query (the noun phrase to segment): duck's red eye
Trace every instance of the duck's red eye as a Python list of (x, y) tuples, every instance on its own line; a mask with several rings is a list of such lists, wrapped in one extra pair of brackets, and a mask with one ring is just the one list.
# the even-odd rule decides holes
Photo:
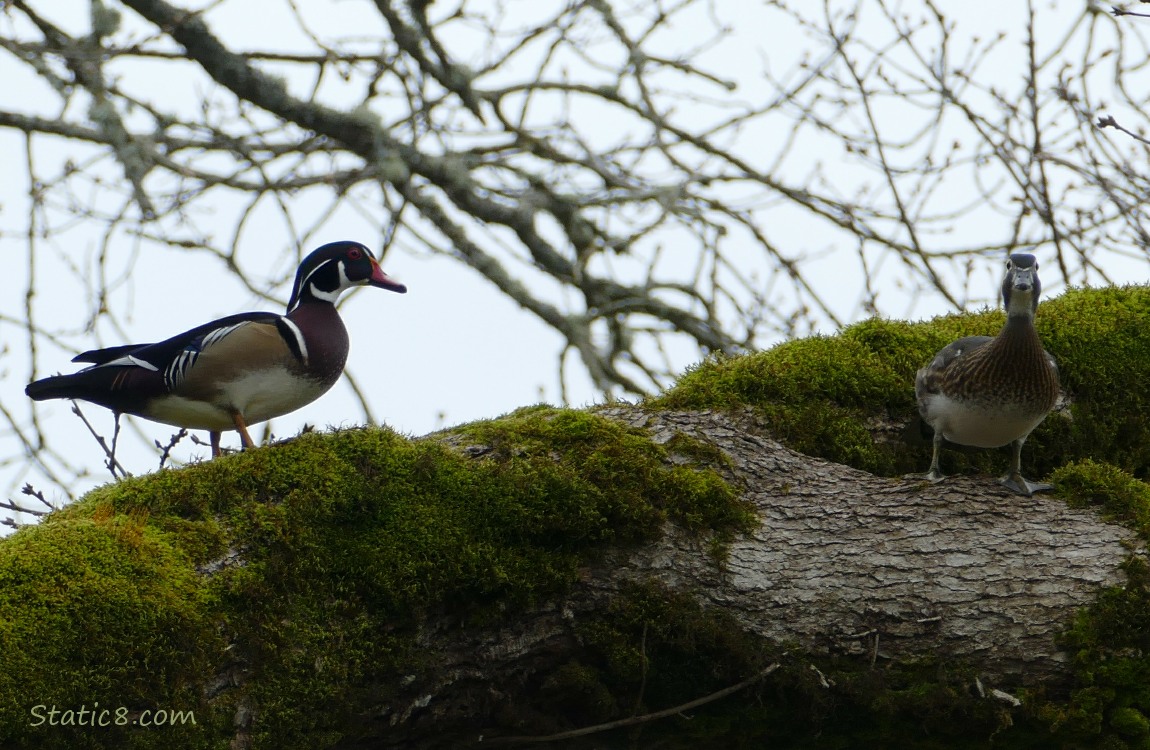
[(362, 251), (358, 248), (352, 247), (347, 253), (347, 257), (351, 260), (359, 260), (362, 256)]

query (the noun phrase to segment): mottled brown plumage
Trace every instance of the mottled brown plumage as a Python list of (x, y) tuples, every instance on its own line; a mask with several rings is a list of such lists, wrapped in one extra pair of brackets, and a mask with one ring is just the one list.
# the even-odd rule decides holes
[(975, 336), (960, 339), (941, 349), (929, 365), (917, 372), (916, 391), (921, 416), (935, 431), (931, 469), (924, 475), (910, 475), (940, 482), (939, 457), (942, 440), (979, 447), (997, 447), (1012, 443), (1014, 450), (1012, 468), (999, 482), (1023, 495), (1050, 488), (1049, 484), (1031, 483), (1020, 475), (1021, 448), (1029, 434), (1055, 405), (1059, 392), (1058, 368), (1052, 356), (1045, 351), (1033, 324), (1041, 288), (1034, 255), (1014, 254), (1008, 262), (1002, 292), (1008, 318), (997, 337)]

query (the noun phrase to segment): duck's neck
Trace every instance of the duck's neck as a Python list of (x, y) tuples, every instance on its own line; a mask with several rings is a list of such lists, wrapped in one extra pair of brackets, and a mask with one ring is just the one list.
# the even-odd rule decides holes
[(309, 298), (300, 302), (286, 317), (294, 323), (302, 333), (307, 347), (306, 368), (308, 374), (325, 383), (333, 383), (342, 373), (349, 350), (349, 338), (344, 323), (333, 304), (313, 298)]
[(1034, 324), (1035, 318), (1033, 313), (1028, 310), (1024, 311), (1008, 313), (1004, 330), (1011, 330), (1012, 332), (1023, 331), (1035, 332), (1035, 328)]
[(1033, 358), (1044, 361), (1044, 352), (1040, 338), (1034, 325), (1034, 318), (1032, 314), (1010, 314), (1003, 328), (993, 343), (999, 348), (1008, 351), (1011, 361), (1020, 361), (1024, 358)]

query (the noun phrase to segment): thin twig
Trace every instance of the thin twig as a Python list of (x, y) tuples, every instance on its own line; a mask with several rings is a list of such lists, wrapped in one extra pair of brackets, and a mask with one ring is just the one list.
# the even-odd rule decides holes
[(637, 712), (642, 704), (648, 677), (649, 667), (649, 661), (646, 652), (646, 642), (649, 622), (644, 622), (640, 645), (640, 655), (642, 674), (639, 688), (632, 711), (632, 713)]
[(780, 667), (779, 663), (774, 663), (758, 673), (736, 684), (695, 700), (667, 709), (643, 715), (545, 736), (517, 736), (492, 738), (488, 743), (492, 745), (507, 744), (520, 744), (554, 742), (645, 723), (675, 715), (720, 699), (752, 685), (775, 671)]
[(1126, 10), (1117, 6), (1111, 6), (1111, 12), (1115, 17), (1130, 16), (1150, 18), (1150, 14), (1135, 12)]
[(181, 428), (178, 432), (172, 435), (166, 446), (161, 444), (158, 440), (155, 440), (155, 445), (161, 452), (159, 464), (159, 468), (163, 469), (170, 456), (171, 451), (182, 439), (188, 435), (187, 429)]
[(51, 511), (55, 510), (57, 508), (46, 500), (42, 491), (37, 490), (29, 483), (25, 483), (21, 490), (22, 494), (28, 495), (37, 499)]
[(1111, 115), (1104, 115), (1099, 118), (1096, 124), (1099, 128), (1103, 128), (1111, 127), (1116, 129), (1136, 140), (1144, 144), (1150, 145), (1150, 139), (1130, 130), (1122, 125)]
[(121, 416), (119, 412), (114, 412), (114, 432), (112, 440), (110, 461), (108, 465), (111, 470), (115, 479), (115, 466), (119, 465), (114, 459), (118, 445), (118, 440), (121, 428), (120, 419)]
[[(132, 476), (131, 473), (126, 471), (116, 458), (113, 449), (109, 448), (104, 437), (97, 432), (83, 413), (76, 402), (72, 400), (72, 410), (83, 422), (105, 453), (107, 460), (106, 465), (112, 473), (114, 479), (121, 478), (116, 476), (117, 468), (120, 472), (122, 477), (127, 477)], [(117, 413), (116, 424), (116, 433), (118, 436), (119, 428), (119, 416)]]
[(0, 500), (0, 508), (11, 510), (15, 512), (28, 514), (40, 517), (47, 515), (47, 512), (36, 509), (25, 508), (13, 502)]
[[(40, 518), (57, 509), (44, 498), (43, 493), (33, 488), (30, 483), (26, 483), (20, 491), (24, 494), (36, 498), (47, 507), (47, 512), (22, 506), (12, 501), (0, 501), (0, 508), (31, 515)], [(0, 519), (0, 523), (15, 529), (25, 525), (17, 522), (13, 516)]]

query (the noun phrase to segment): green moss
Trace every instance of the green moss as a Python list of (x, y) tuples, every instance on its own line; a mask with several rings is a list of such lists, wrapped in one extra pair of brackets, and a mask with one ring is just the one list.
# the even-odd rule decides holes
[[(668, 466), (669, 452), (690, 452), (696, 460), (718, 460), (722, 451), (680, 434), (663, 446), (653, 443), (645, 432), (588, 412), (530, 407), (494, 421), (476, 423), (461, 428), (461, 433), (473, 442), (490, 448), (504, 470), (518, 471), (529, 465), (531, 477), (556, 472), (578, 485), (580, 491), (612, 508), (617, 517), (606, 519), (608, 525), (635, 535), (624, 537), (619, 541), (642, 541), (657, 533), (668, 518), (687, 530), (698, 533), (709, 530), (724, 538), (752, 529), (758, 520), (751, 506), (739, 498), (737, 493), (712, 470), (680, 465)], [(544, 507), (539, 508), (541, 518), (553, 519), (555, 498), (549, 494)], [(616, 534), (615, 528), (604, 528), (605, 535)]]
[(726, 407), (740, 403), (798, 403), (816, 399), (841, 406), (870, 409), (884, 406), (891, 402), (909, 404), (905, 394), (905, 379), (863, 343), (844, 334), (836, 337), (816, 337), (788, 342), (763, 353), (733, 358), (714, 358), (687, 372), (672, 390), (652, 403), (657, 406), (669, 408), (693, 408)]
[[(435, 440), (410, 440), (383, 429), (305, 435), (287, 443), (100, 488), (59, 514), (0, 543), (0, 553), (16, 562), (0, 566), (0, 699), (22, 712), (39, 702), (123, 701), (130, 706), (162, 695), (172, 709), (196, 708), (205, 743), (230, 736), (232, 715), (240, 703), (256, 712), (252, 740), (260, 747), (318, 747), (330, 745), (372, 721), (368, 707), (385, 704), (407, 675), (418, 671), (421, 655), (413, 646), (427, 615), (463, 621), (499, 620), (563, 594), (605, 544), (632, 544), (656, 539), (670, 522), (701, 536), (724, 540), (751, 527), (755, 516), (732, 488), (710, 469), (677, 464), (643, 432), (586, 412), (535, 408), (458, 429), (460, 440), (482, 447), (459, 452)], [(241, 664), (245, 681), (206, 708), (194, 685)], [(0, 724), (0, 740), (28, 737), (24, 715)], [(25, 649), (22, 641), (52, 631), (40, 649)]]
[(731, 461), (725, 452), (717, 446), (682, 433), (675, 433), (663, 446), (673, 460), (679, 459), (684, 461), (701, 463), (707, 465), (727, 468), (731, 466)]
[[(112, 711), (107, 720), (114, 721), (118, 710), (195, 710), (198, 724), (164, 728), (166, 740), (181, 747), (201, 747), (212, 724), (223, 720), (205, 705), (197, 680), (223, 651), (211, 602), (198, 583), (186, 559), (171, 543), (165, 534), (131, 517), (95, 513), (92, 518), (51, 519), (40, 527), (24, 529), (0, 543), (0, 706), (5, 706), (0, 725), (0, 741), (7, 746), (65, 748), (85, 746), (94, 733), (111, 747), (151, 747), (150, 742), (121, 725), (93, 729), (82, 717), (62, 715), (64, 711)], [(48, 715), (54, 707), (62, 713), (57, 720)]]
[(776, 437), (794, 449), (878, 474), (891, 475), (914, 470), (921, 461), (903, 446), (874, 440), (869, 426), (874, 420), (909, 419), (915, 411), (913, 388), (914, 373), (935, 351), (956, 336), (993, 331), (996, 325), (993, 314), (943, 318), (932, 325), (879, 320), (869, 320), (850, 327), (835, 337), (818, 337), (784, 343), (764, 352), (735, 358), (713, 358), (690, 370), (671, 390), (649, 403), (654, 408), (730, 408), (747, 405), (755, 408)]
[(1106, 519), (1132, 527), (1145, 539), (1150, 539), (1150, 486), (1115, 466), (1087, 458), (1069, 463), (1055, 470), (1052, 476), (1060, 495), (1064, 496), (1070, 505), (1076, 507), (1094, 506), (1100, 508)]
[(1150, 289), (1146, 285), (1072, 291), (1040, 308), (1038, 327), (1046, 345), (1059, 361), (1063, 387), (1074, 399), (1072, 418), (1062, 429), (1038, 436), (1035, 454), (1049, 456), (1044, 462), (1052, 467), (1085, 456), (1103, 460), (1144, 479), (1150, 469), (1150, 421), (1144, 417), (1150, 412), (1150, 391), (1139, 386), (1150, 381)]
[(1135, 708), (1123, 707), (1114, 710), (1110, 717), (1109, 724), (1117, 733), (1131, 740), (1142, 740), (1141, 744), (1145, 745), (1146, 738), (1150, 738), (1150, 721), (1143, 712)]

